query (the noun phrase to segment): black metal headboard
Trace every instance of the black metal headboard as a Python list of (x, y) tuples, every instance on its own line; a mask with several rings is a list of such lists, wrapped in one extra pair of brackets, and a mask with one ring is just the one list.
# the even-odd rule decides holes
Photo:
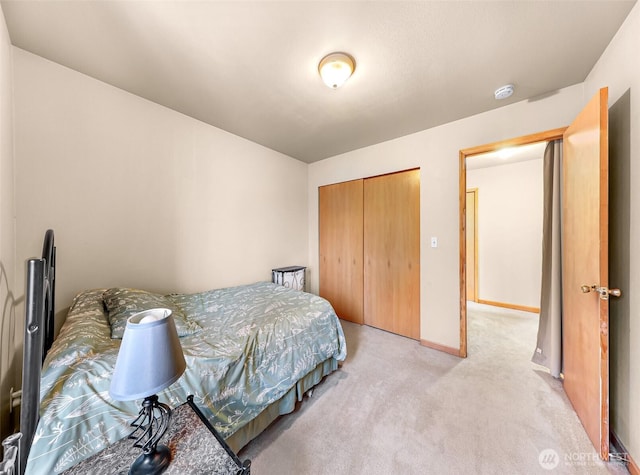
[(20, 467), (23, 474), (39, 418), (40, 398), (40, 383), (42, 363), (53, 342), (54, 332), (55, 300), (55, 271), (56, 249), (54, 243), (54, 230), (47, 230), (44, 239), (42, 259), (29, 259), (27, 263), (27, 272), (25, 302), (25, 322), (21, 405), (20, 430), (22, 434), (20, 456)]
[(56, 255), (56, 248), (54, 244), (54, 232), (50, 229), (45, 234), (42, 257), (45, 261), (45, 299), (44, 304), (45, 326), (43, 357), (43, 361), (54, 340), (55, 324), (55, 277)]

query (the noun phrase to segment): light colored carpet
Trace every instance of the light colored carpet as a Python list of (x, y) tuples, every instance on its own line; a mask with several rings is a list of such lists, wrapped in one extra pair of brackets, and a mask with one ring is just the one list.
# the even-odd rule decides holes
[(462, 359), (420, 346), (417, 342), (369, 327), (344, 322), (349, 356), (339, 371), (329, 376), (318, 387), (311, 398), (306, 398), (295, 413), (282, 417), (240, 452), (241, 458), (251, 458), (254, 475), (321, 474), (538, 474), (574, 474), (628, 473), (622, 465), (600, 462), (559, 383), (530, 361), (537, 333), (537, 315), (469, 303), (469, 358)]

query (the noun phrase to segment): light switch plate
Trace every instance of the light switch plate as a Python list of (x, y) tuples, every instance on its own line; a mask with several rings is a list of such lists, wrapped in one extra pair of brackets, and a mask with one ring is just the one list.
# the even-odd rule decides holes
[(431, 237), (431, 247), (433, 248), (437, 248), (438, 246), (438, 238), (436, 237)]

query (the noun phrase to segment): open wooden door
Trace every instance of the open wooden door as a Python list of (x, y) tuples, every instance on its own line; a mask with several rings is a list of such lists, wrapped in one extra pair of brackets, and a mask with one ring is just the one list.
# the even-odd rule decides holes
[(609, 309), (608, 300), (610, 293), (619, 295), (619, 291), (608, 288), (608, 91), (603, 87), (593, 98), (563, 134), (563, 191), (562, 222), (563, 244), (563, 361), (564, 389), (594, 446), (604, 461), (609, 459), (609, 340), (608, 329)]

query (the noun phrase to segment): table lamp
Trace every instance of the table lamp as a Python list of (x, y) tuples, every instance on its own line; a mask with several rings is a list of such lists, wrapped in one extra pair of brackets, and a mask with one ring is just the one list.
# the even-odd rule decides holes
[(128, 438), (135, 440), (134, 447), (141, 448), (143, 452), (133, 463), (129, 471), (129, 475), (148, 474), (161, 474), (168, 466), (172, 456), (167, 446), (157, 444), (169, 426), (171, 411), (168, 405), (158, 402), (157, 393), (168, 387), (180, 378), (187, 366), (170, 309), (156, 308), (134, 314), (128, 319), (116, 363), (110, 386), (110, 395), (115, 400), (126, 401), (144, 398), (139, 415), (130, 425), (135, 428)]

